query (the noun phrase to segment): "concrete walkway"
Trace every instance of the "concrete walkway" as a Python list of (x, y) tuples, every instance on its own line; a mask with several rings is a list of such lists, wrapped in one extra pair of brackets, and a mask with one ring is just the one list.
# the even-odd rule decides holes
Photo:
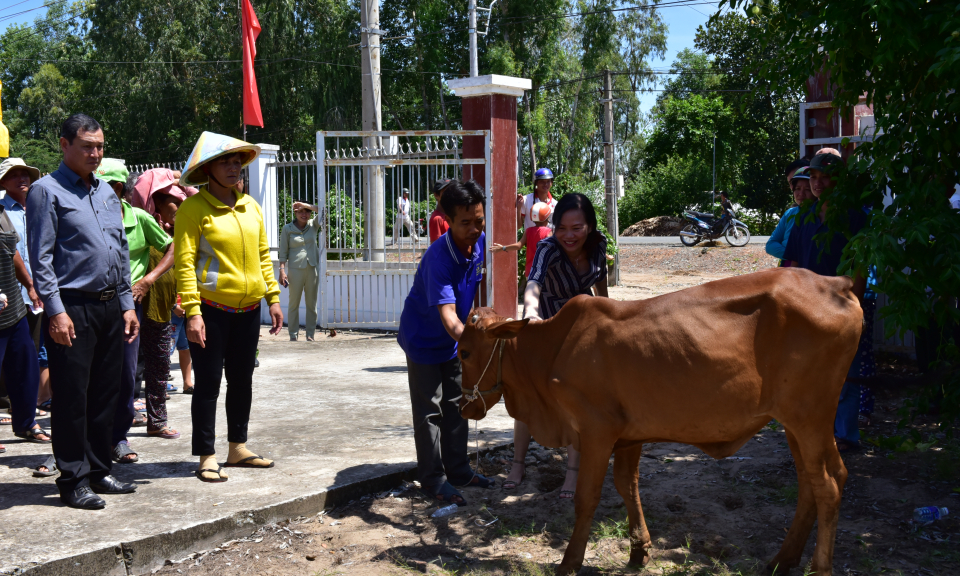
[[(316, 343), (288, 341), (286, 330), (274, 338), (263, 332), (260, 349), (261, 367), (256, 370), (248, 447), (278, 463), (270, 470), (229, 469), (230, 480), (222, 484), (203, 484), (193, 476), (198, 463), (191, 454), (190, 397), (174, 392), (168, 404), (171, 425), (183, 434), (177, 441), (145, 437), (145, 427), (132, 429), (131, 446), (140, 453), (140, 463), (113, 466), (116, 477), (140, 485), (135, 495), (106, 496), (107, 509), (93, 512), (69, 509), (60, 504), (53, 478), (35, 479), (30, 473), (49, 453), (49, 446), (19, 442), (7, 427), (0, 430), (0, 440), (7, 448), (0, 461), (0, 574), (44, 562), (29, 574), (143, 574), (171, 559), (253, 530), (258, 523), (316, 513), (325, 506), (398, 484), (416, 466), (404, 356), (393, 336), (343, 335), (328, 339), (323, 333)], [(512, 423), (501, 403), (481, 422), (480, 449), (512, 440)], [(226, 423), (221, 392), (217, 424), (217, 452), (223, 462), (227, 454)], [(174, 369), (176, 386), (181, 387), (179, 370)], [(471, 450), (475, 439), (471, 422)], [(48, 428), (48, 417), (40, 422)]]

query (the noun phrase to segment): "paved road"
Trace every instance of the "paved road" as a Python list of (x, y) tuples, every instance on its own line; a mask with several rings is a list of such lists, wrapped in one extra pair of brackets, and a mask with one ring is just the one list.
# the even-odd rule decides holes
[[(224, 519), (242, 518), (243, 525), (266, 521), (258, 510), (415, 465), (409, 395), (404, 355), (393, 336), (343, 335), (331, 339), (322, 334), (317, 343), (290, 342), (285, 330), (278, 336), (263, 335), (260, 346), (261, 367), (256, 370), (248, 446), (257, 453), (276, 460), (276, 467), (268, 470), (229, 469), (230, 480), (222, 484), (205, 484), (195, 479), (196, 459), (191, 455), (190, 396), (174, 392), (168, 404), (171, 425), (183, 434), (177, 441), (146, 437), (144, 428), (134, 428), (128, 438), (141, 457), (137, 464), (114, 465), (114, 473), (119, 479), (139, 484), (135, 495), (106, 496), (107, 509), (94, 512), (69, 509), (60, 504), (53, 478), (32, 479), (30, 467), (41, 463), (50, 447), (16, 441), (7, 425), (0, 436), (8, 451), (0, 457), (0, 542), (0, 573), (7, 574), (8, 569), (106, 548), (110, 569), (91, 566), (93, 560), (84, 557), (82, 567), (52, 569), (56, 574), (127, 574), (114, 556), (113, 547), (161, 534), (162, 542), (150, 542), (150, 550), (171, 546), (174, 552), (195, 544), (195, 534), (170, 538), (170, 533)], [(513, 423), (500, 403), (480, 423), (480, 447), (511, 440)], [(218, 410), (216, 451), (223, 462), (227, 448), (223, 392)], [(470, 448), (474, 447), (474, 428), (471, 422)], [(179, 370), (175, 368), (176, 386), (180, 386)], [(39, 422), (49, 429), (49, 417)]]
[[(656, 237), (627, 237), (621, 236), (618, 240), (621, 245), (661, 245), (682, 246), (678, 236)], [(749, 244), (765, 244), (770, 236), (751, 236)], [(719, 242), (726, 242), (720, 238)]]

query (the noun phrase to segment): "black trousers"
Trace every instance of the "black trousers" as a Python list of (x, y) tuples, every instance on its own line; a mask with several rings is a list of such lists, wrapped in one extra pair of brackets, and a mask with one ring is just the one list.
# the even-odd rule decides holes
[(118, 297), (106, 302), (60, 294), (66, 311), (73, 323), (76, 336), (70, 347), (55, 343), (47, 331), (45, 335), (52, 391), (58, 405), (51, 415), (53, 450), (61, 475), (56, 481), (61, 495), (109, 475), (111, 470), (111, 437), (117, 400), (119, 394), (124, 338), (123, 312)]
[(248, 312), (232, 313), (201, 303), (201, 314), (204, 321), (206, 334), (205, 347), (190, 341), (190, 348), (194, 371), (195, 385), (191, 408), (193, 430), (192, 451), (194, 456), (214, 455), (216, 410), (222, 376), (226, 374), (227, 388), (225, 404), (227, 420), (227, 437), (229, 442), (242, 443), (247, 441), (247, 433), (252, 397), (252, 381), (260, 328), (260, 308)]
[(408, 377), (414, 425), (414, 436), (418, 466), (418, 479), (423, 489), (435, 492), (448, 480), (455, 485), (462, 485), (470, 481), (473, 475), (467, 452), (468, 432), (468, 422), (461, 416), (458, 405), (461, 395), (461, 365), (458, 357), (440, 364), (417, 364), (407, 357)]

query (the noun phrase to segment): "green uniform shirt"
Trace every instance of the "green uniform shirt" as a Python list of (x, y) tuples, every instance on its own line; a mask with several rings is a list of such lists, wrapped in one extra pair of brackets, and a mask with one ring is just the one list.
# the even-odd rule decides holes
[(171, 238), (161, 227), (155, 218), (142, 209), (132, 207), (129, 203), (123, 200), (123, 223), (128, 244), (131, 276), (131, 285), (135, 284), (141, 280), (148, 271), (150, 256), (149, 247), (163, 253), (172, 242)]

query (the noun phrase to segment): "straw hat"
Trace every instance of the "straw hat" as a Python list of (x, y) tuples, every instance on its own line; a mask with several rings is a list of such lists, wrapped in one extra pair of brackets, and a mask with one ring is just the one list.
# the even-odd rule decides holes
[(219, 157), (235, 153), (240, 153), (244, 154), (242, 165), (246, 166), (253, 162), (261, 152), (261, 147), (227, 136), (205, 131), (201, 135), (185, 165), (179, 182), (181, 186), (196, 186), (207, 183), (209, 179), (208, 175), (201, 170), (202, 166)]
[(0, 165), (0, 182), (4, 178), (9, 171), (16, 168), (22, 168), (27, 169), (31, 176), (31, 182), (40, 178), (40, 172), (37, 168), (29, 166), (20, 158), (11, 157), (4, 160)]

